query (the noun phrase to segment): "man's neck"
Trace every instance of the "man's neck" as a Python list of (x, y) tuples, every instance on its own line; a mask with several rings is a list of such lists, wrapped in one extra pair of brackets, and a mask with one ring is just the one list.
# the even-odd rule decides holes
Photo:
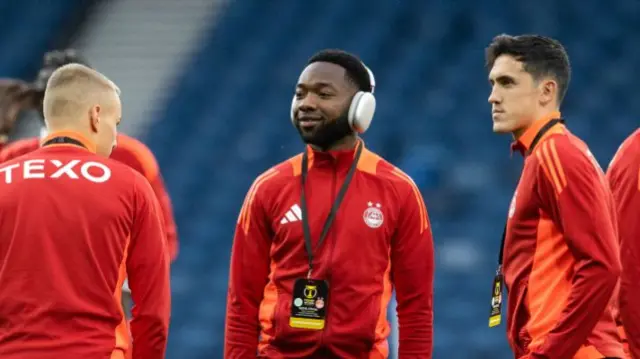
[(527, 126), (520, 128), (512, 132), (513, 139), (517, 142), (520, 138), (527, 130), (531, 125), (527, 125)]
[(353, 135), (349, 135), (335, 142), (331, 145), (326, 148), (322, 148), (316, 145), (310, 145), (314, 150), (324, 152), (330, 151), (334, 151), (349, 150), (355, 148), (358, 140), (358, 136), (354, 134)]
[(90, 137), (86, 132), (86, 131), (79, 130), (77, 127), (73, 126), (50, 126), (45, 130), (47, 134), (48, 135), (49, 135), (57, 133), (75, 133), (88, 139), (91, 139), (91, 135)]
[(512, 135), (515, 141), (519, 140), (522, 135), (532, 126), (535, 122), (547, 117), (551, 114), (555, 112), (559, 112), (559, 109), (555, 108), (554, 109), (539, 111), (528, 123), (528, 124), (520, 128), (519, 128), (512, 132)]

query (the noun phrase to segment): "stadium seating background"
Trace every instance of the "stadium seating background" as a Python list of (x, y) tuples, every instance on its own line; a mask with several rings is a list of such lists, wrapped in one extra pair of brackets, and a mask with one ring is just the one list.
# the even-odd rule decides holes
[[(369, 147), (408, 172), (422, 189), (429, 209), (436, 246), (437, 268), (435, 287), (435, 358), (459, 359), (510, 358), (503, 328), (487, 329), (490, 287), (506, 212), (520, 170), (521, 158), (509, 154), (509, 137), (492, 135), (488, 101), (489, 89), (483, 64), (483, 50), (492, 37), (500, 33), (540, 33), (561, 39), (570, 53), (574, 75), (563, 109), (569, 127), (587, 141), (604, 168), (621, 141), (636, 128), (640, 109), (639, 71), (640, 3), (634, 0), (610, 2), (552, 1), (455, 1), (276, 0), (270, 1), (234, 1), (226, 5), (173, 86), (166, 88), (169, 97), (142, 138), (156, 154), (172, 196), (181, 239), (181, 252), (173, 270), (173, 311), (169, 358), (221, 358), (229, 256), (235, 221), (246, 190), (256, 175), (303, 148), (288, 118), (290, 101), (297, 78), (308, 57), (321, 48), (342, 48), (358, 54), (376, 74), (378, 109), (372, 128), (364, 137)], [(77, 0), (0, 2), (0, 75), (29, 77), (35, 73), (42, 52), (60, 43), (57, 38), (84, 2)]]

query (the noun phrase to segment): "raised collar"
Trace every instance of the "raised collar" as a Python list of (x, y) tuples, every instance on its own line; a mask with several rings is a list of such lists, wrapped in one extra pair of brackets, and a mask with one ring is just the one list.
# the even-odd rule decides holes
[(558, 111), (554, 111), (535, 121), (525, 131), (516, 141), (512, 142), (511, 147), (512, 152), (518, 151), (524, 156), (530, 151), (534, 140), (540, 131), (546, 124), (552, 120), (561, 118), (561, 113)]
[[(49, 134), (40, 140), (41, 146), (48, 141), (55, 138), (64, 137), (70, 138), (77, 141), (82, 144), (85, 149), (93, 153), (97, 151), (95, 143), (94, 143), (81, 134), (77, 132), (71, 131), (58, 131)], [(55, 143), (47, 145), (47, 147), (67, 146), (71, 146), (78, 147), (77, 145), (66, 143)]]
[(363, 146), (363, 152), (366, 148), (363, 140), (358, 139), (355, 146), (351, 149), (341, 150), (321, 151), (315, 150), (307, 144), (306, 149), (310, 168), (313, 167), (326, 168), (328, 167), (336, 169), (345, 168), (349, 168), (354, 160), (358, 146)]

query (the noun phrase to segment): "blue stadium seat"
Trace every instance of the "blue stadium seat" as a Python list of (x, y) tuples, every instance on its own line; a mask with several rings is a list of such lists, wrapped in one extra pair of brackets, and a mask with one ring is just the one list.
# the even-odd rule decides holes
[(60, 0), (44, 1), (31, 0), (29, 1), (0, 1), (0, 54), (0, 77), (19, 78), (28, 79), (34, 77), (41, 64), (43, 54), (50, 49), (56, 42), (58, 33), (65, 28), (75, 12), (87, 5), (90, 1), (74, 0)]

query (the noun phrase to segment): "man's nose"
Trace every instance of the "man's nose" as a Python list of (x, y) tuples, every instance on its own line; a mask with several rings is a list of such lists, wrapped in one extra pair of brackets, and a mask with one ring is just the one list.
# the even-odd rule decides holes
[(499, 97), (496, 90), (494, 89), (493, 88), (489, 96), (488, 101), (491, 104), (496, 104), (500, 102), (499, 99)]
[(311, 112), (315, 111), (318, 107), (318, 96), (312, 93), (308, 93), (304, 98), (300, 100), (298, 107), (299, 110), (305, 112)]

